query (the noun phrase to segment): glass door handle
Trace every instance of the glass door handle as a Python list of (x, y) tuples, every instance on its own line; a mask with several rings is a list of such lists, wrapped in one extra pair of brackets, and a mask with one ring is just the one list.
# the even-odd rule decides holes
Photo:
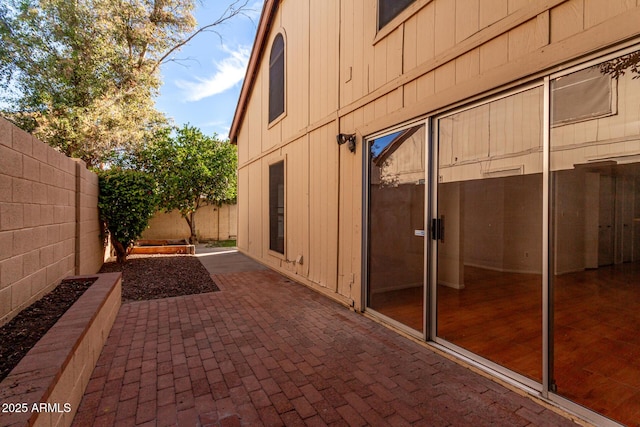
[(440, 218), (433, 218), (431, 222), (431, 236), (432, 240), (440, 240), (440, 242), (444, 243), (444, 216), (440, 216)]

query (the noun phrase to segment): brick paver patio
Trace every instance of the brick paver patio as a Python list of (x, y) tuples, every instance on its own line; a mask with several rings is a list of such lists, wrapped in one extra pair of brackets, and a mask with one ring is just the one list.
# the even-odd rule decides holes
[(222, 292), (138, 302), (124, 303), (94, 372), (74, 421), (74, 426), (174, 426), (345, 425), (506, 426), (576, 426), (573, 422), (525, 397), (465, 368), (326, 298), (271, 271), (263, 270), (212, 275)]

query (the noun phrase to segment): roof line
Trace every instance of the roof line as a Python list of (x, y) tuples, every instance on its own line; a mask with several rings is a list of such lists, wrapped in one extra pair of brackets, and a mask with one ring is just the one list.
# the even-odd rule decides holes
[(248, 100), (256, 79), (260, 62), (265, 49), (269, 31), (280, 0), (266, 0), (261, 15), (255, 40), (249, 62), (236, 108), (229, 135), (230, 141), (235, 144), (237, 143), (237, 134), (244, 118), (246, 112)]

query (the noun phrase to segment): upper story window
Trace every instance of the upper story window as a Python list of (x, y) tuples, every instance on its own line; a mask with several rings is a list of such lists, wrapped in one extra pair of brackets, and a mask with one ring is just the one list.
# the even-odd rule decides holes
[(278, 34), (275, 38), (272, 45), (269, 63), (269, 124), (283, 114), (285, 110), (285, 46), (282, 34)]
[(412, 3), (416, 0), (378, 0), (378, 29), (382, 28)]

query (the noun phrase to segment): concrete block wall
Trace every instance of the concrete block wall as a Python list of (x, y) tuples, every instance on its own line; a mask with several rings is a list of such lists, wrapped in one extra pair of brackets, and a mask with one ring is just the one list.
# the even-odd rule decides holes
[(100, 227), (99, 212), (97, 206), (99, 192), (98, 175), (87, 169), (83, 162), (76, 160), (78, 191), (76, 192), (78, 216), (77, 227), (77, 246), (79, 250), (76, 254), (77, 258), (76, 263), (76, 275), (92, 274), (98, 271), (102, 265), (105, 257), (105, 251)]
[[(237, 205), (225, 205), (219, 206), (205, 206), (198, 209), (196, 216), (196, 232), (199, 240), (203, 241), (208, 240), (222, 240), (235, 239), (237, 235)], [(148, 228), (142, 234), (141, 239), (188, 239), (190, 234), (190, 230), (184, 218), (180, 215), (179, 211), (175, 210), (170, 212), (159, 211), (150, 219)]]
[(23, 131), (4, 119), (0, 117), (0, 325), (6, 323), (21, 310), (54, 288), (64, 277), (75, 274), (92, 274), (98, 271), (102, 263), (103, 248), (100, 238), (97, 208), (97, 176), (86, 169), (84, 163), (67, 157)]

